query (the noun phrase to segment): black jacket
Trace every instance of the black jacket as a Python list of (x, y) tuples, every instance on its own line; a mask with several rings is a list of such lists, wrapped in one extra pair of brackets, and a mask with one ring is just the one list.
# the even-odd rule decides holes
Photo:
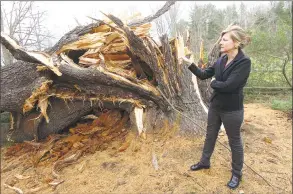
[(215, 75), (215, 80), (211, 81), (211, 86), (214, 90), (211, 96), (210, 100), (211, 104), (210, 106), (211, 108), (223, 111), (234, 111), (243, 109), (243, 88), (247, 82), (251, 69), (251, 61), (249, 57), (245, 56), (241, 49), (239, 49), (238, 53), (234, 59), (225, 67), (225, 65), (228, 59), (227, 55), (220, 57), (214, 65), (203, 70), (199, 68), (193, 63), (188, 67), (190, 71), (202, 80), (210, 78)]

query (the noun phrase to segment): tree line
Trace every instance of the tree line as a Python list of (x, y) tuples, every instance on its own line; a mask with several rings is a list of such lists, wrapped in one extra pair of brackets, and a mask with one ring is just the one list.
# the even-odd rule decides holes
[[(252, 72), (247, 86), (256, 87), (264, 86), (283, 87), (292, 87), (292, 1), (273, 1), (265, 5), (257, 5), (249, 9), (245, 2), (241, 2), (240, 6), (230, 5), (223, 9), (219, 9), (214, 5), (210, 3), (209, 4), (199, 5), (195, 2), (193, 7), (189, 10), (183, 10), (179, 2), (167, 13), (162, 17), (156, 20), (157, 30), (157, 34), (160, 35), (167, 32), (170, 37), (175, 37), (177, 33), (182, 35), (186, 41), (186, 31), (189, 30), (190, 34), (190, 50), (194, 53), (195, 59), (199, 60), (200, 47), (203, 40), (205, 55), (204, 61), (207, 62), (207, 54), (219, 37), (219, 34), (231, 23), (237, 24), (248, 31), (252, 39), (251, 45), (244, 49), (245, 53), (252, 59)], [(178, 14), (183, 11), (189, 13), (189, 20), (179, 19)]]

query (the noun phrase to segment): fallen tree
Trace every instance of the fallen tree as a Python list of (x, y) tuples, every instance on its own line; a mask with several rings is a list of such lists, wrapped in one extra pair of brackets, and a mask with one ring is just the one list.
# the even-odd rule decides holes
[[(96, 22), (89, 25), (77, 27), (63, 36), (57, 44), (43, 52), (37, 51), (29, 51), (19, 45), (10, 37), (1, 32), (1, 42), (18, 61), (10, 66), (4, 66), (1, 71), (1, 111), (10, 111), (12, 116), (11, 128), (13, 132), (11, 138), (17, 141), (36, 139), (43, 139), (50, 134), (59, 132), (68, 129), (80, 121), (82, 117), (93, 114), (97, 116), (104, 112), (111, 110), (119, 110), (122, 115), (127, 115), (130, 129), (136, 129), (140, 135), (145, 135), (146, 131), (158, 130), (162, 128), (172, 128), (177, 127), (182, 134), (197, 134), (204, 131), (207, 115), (200, 101), (208, 102), (208, 93), (202, 95), (203, 91), (207, 91), (209, 80), (197, 83), (198, 79), (189, 71), (185, 65), (178, 63), (178, 58), (184, 54), (184, 44), (181, 36), (170, 40), (166, 35), (160, 37), (160, 44), (156, 43), (149, 35), (150, 24), (151, 20), (166, 12), (174, 2), (167, 2), (165, 6), (152, 16), (125, 24), (118, 18), (110, 14), (106, 15), (109, 19), (108, 21), (96, 20)], [(216, 44), (210, 53), (208, 65), (213, 63), (219, 54)]]

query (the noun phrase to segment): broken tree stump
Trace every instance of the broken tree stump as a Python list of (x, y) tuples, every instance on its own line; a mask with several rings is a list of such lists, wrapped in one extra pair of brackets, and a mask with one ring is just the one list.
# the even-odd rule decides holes
[[(192, 79), (192, 74), (185, 65), (178, 63), (178, 57), (184, 48), (184, 44), (180, 38), (176, 37), (170, 40), (166, 35), (160, 38), (161, 43), (157, 43), (149, 36), (150, 21), (166, 11), (175, 2), (167, 2), (159, 14), (127, 25), (118, 18), (110, 14), (105, 15), (110, 19), (106, 21), (98, 20), (92, 24), (84, 26), (79, 26), (63, 36), (56, 45), (43, 52), (37, 51), (29, 51), (19, 45), (10, 37), (1, 32), (1, 42), (18, 61), (12, 65), (3, 67), (1, 73), (1, 112), (8, 111), (15, 115), (13, 126), (14, 132), (11, 138), (17, 141), (36, 139), (43, 139), (53, 133), (57, 133), (63, 130), (68, 129), (86, 115), (113, 109), (118, 109), (130, 115), (128, 121), (132, 128), (137, 130), (140, 135), (153, 130), (159, 130), (166, 126), (171, 129), (176, 126), (181, 134), (203, 134), (207, 116), (205, 111), (196, 93), (195, 83)], [(215, 60), (216, 54), (210, 60)]]

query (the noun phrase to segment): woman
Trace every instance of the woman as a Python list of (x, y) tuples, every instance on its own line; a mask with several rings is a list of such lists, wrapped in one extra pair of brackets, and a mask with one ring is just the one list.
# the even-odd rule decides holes
[(189, 65), (189, 70), (198, 77), (203, 80), (215, 76), (215, 79), (211, 82), (211, 86), (214, 90), (210, 100), (210, 105), (208, 113), (208, 122), (206, 136), (202, 155), (200, 161), (189, 168), (193, 171), (210, 168), (210, 158), (213, 152), (220, 127), (223, 122), (228, 137), (232, 155), (232, 176), (227, 185), (229, 188), (233, 189), (237, 188), (242, 177), (243, 157), (243, 148), (240, 130), (241, 125), (243, 121), (244, 112), (243, 107), (243, 88), (245, 85), (249, 76), (251, 68), (251, 61), (241, 50), (251, 41), (242, 28), (236, 25), (230, 26), (229, 27), (221, 33), (220, 48), (222, 55), (213, 66), (202, 70), (193, 63), (184, 57), (181, 60)]

